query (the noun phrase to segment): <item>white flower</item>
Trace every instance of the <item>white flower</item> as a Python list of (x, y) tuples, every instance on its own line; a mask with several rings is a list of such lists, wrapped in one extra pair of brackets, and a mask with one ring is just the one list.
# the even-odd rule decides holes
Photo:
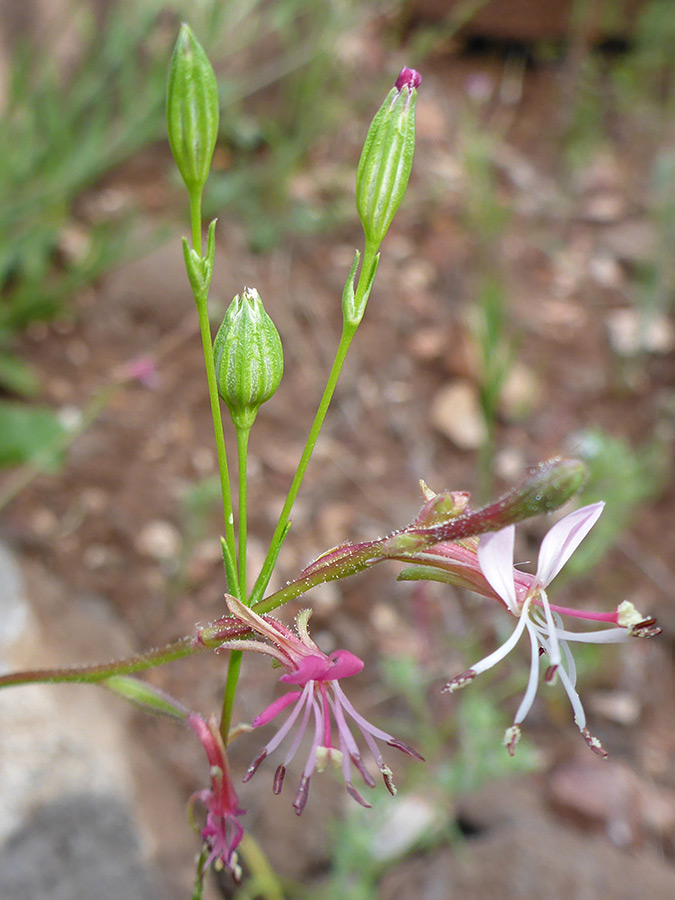
[[(585, 713), (576, 689), (576, 669), (568, 642), (615, 643), (626, 641), (631, 635), (648, 636), (659, 632), (652, 620), (644, 620), (626, 600), (613, 613), (589, 613), (579, 610), (553, 606), (549, 602), (546, 590), (596, 522), (603, 510), (605, 503), (595, 503), (572, 512), (553, 526), (542, 540), (536, 574), (529, 577), (513, 568), (515, 529), (513, 525), (496, 532), (482, 535), (477, 550), (477, 560), (483, 575), (490, 586), (518, 621), (513, 633), (502, 646), (450, 681), (443, 690), (453, 692), (502, 660), (515, 646), (526, 629), (531, 647), (530, 673), (526, 690), (511, 727), (506, 732), (504, 743), (512, 756), (521, 733), (520, 726), (531, 708), (536, 695), (539, 679), (539, 657), (544, 652), (550, 661), (544, 679), (551, 684), (558, 675), (573, 707), (575, 721), (590, 748), (600, 756), (608, 756), (600, 742), (587, 730)], [(616, 625), (611, 628), (582, 633), (568, 631), (564, 627), (560, 613)]]

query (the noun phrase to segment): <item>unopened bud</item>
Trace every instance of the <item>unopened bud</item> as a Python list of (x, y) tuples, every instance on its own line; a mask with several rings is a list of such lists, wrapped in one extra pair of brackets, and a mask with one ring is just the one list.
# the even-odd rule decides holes
[(470, 536), (498, 530), (533, 516), (548, 513), (560, 507), (582, 487), (586, 477), (586, 467), (581, 461), (573, 459), (554, 458), (529, 469), (520, 483), (493, 503), (474, 511), (467, 511), (440, 523), (421, 528), (415, 522), (402, 532), (392, 535), (383, 546), (390, 554), (403, 552), (410, 553), (434, 543), (459, 540)]
[(357, 210), (367, 239), (375, 248), (381, 243), (402, 200), (406, 190), (412, 166), (415, 141), (415, 110), (418, 87), (422, 77), (413, 69), (404, 68), (391, 91), (375, 116), (368, 131), (359, 163), (356, 178), (356, 196)]
[(218, 87), (215, 75), (207, 56), (188, 25), (184, 23), (181, 27), (172, 57), (169, 71), (167, 93), (167, 121), (169, 142), (177, 166), (189, 192), (201, 191), (207, 179), (218, 133), (219, 119)]
[(259, 407), (273, 395), (279, 386), (283, 373), (283, 351), (280, 337), (274, 324), (264, 308), (261, 298), (255, 289), (245, 288), (243, 293), (235, 297), (227, 311), (214, 343), (214, 360), (219, 394), (227, 405), (236, 428), (249, 429), (253, 423)]
[(568, 459), (557, 457), (541, 463), (529, 469), (522, 481), (490, 507), (485, 508), (493, 514), (496, 526), (500, 527), (521, 521), (532, 516), (548, 513), (560, 507), (582, 487), (587, 477), (587, 469), (582, 461), (575, 459)]

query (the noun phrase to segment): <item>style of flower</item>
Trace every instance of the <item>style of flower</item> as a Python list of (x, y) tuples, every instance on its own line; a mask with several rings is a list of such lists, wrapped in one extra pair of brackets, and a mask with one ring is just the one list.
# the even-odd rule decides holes
[(202, 874), (213, 864), (215, 868), (227, 868), (236, 882), (241, 880), (241, 869), (239, 865), (236, 850), (243, 837), (244, 830), (237, 818), (246, 812), (241, 809), (232, 783), (226, 751), (215, 718), (208, 722), (196, 713), (190, 713), (186, 718), (187, 725), (195, 732), (206, 752), (210, 768), (211, 788), (199, 791), (192, 795), (189, 802), (190, 815), (194, 825), (193, 809), (196, 802), (201, 801), (206, 809), (206, 823), (200, 831), (209, 852), (202, 868)]
[[(449, 559), (456, 557), (450, 566), (466, 584), (485, 594), (494, 593), (518, 620), (516, 627), (504, 644), (447, 684), (443, 691), (453, 692), (498, 663), (514, 648), (524, 631), (528, 632), (531, 648), (530, 673), (526, 690), (511, 727), (506, 732), (504, 743), (512, 756), (521, 734), (521, 724), (531, 708), (538, 688), (540, 655), (546, 654), (549, 662), (544, 678), (549, 684), (559, 677), (571, 703), (576, 723), (590, 748), (601, 757), (608, 756), (599, 740), (587, 730), (585, 713), (576, 689), (576, 670), (569, 642), (616, 643), (625, 641), (631, 636), (651, 636), (660, 632), (653, 619), (645, 620), (627, 600), (612, 613), (600, 613), (560, 607), (549, 602), (546, 590), (601, 515), (605, 503), (596, 503), (576, 510), (562, 519), (549, 530), (541, 544), (536, 574), (532, 576), (514, 569), (513, 560), (515, 529), (513, 525), (481, 537), (477, 549), (478, 573), (471, 564), (472, 549), (457, 546), (454, 554), (447, 544), (443, 550)], [(615, 625), (611, 628), (582, 633), (565, 630), (561, 614)]]
[[(351, 771), (352, 763), (368, 787), (375, 787), (375, 781), (364, 763), (348, 720), (359, 730), (383, 777), (384, 783), (393, 796), (396, 792), (391, 771), (384, 761), (376, 741), (381, 741), (417, 759), (423, 759), (417, 752), (369, 722), (357, 712), (341, 688), (339, 681), (361, 671), (364, 664), (358, 657), (346, 650), (337, 650), (328, 655), (324, 654), (310, 637), (308, 627), (311, 610), (302, 610), (296, 618), (297, 635), (279, 621), (267, 616), (263, 618), (229, 595), (225, 598), (232, 615), (249, 626), (256, 636), (264, 637), (266, 641), (250, 640), (225, 642), (221, 649), (253, 650), (269, 655), (279, 662), (286, 670), (279, 680), (300, 689), (289, 691), (270, 704), (252, 723), (253, 727), (264, 726), (289, 707), (293, 709), (284, 723), (252, 762), (243, 780), (250, 780), (264, 759), (279, 747), (298, 722), (297, 730), (283, 761), (276, 769), (273, 782), (274, 794), (281, 792), (287, 767), (296, 754), (312, 717), (313, 727), (311, 746), (293, 803), (296, 814), (301, 814), (307, 802), (311, 776), (315, 771), (322, 772), (329, 762), (341, 769), (349, 795), (364, 807), (370, 806), (353, 785)], [(333, 739), (334, 728), (337, 735), (337, 747)]]

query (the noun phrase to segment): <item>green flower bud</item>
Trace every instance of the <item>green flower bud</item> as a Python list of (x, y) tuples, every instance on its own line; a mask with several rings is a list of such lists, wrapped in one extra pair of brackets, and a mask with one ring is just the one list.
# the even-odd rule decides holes
[(274, 324), (265, 310), (258, 292), (254, 289), (245, 288), (243, 293), (235, 297), (227, 311), (214, 343), (214, 360), (219, 394), (227, 405), (236, 428), (249, 429), (255, 420), (259, 407), (273, 395), (279, 386), (283, 373), (283, 351), (280, 337)]
[(217, 139), (219, 122), (219, 103), (216, 77), (207, 56), (188, 25), (184, 23), (181, 27), (170, 64), (167, 93), (167, 121), (170, 146), (178, 168), (189, 192), (202, 190), (207, 179)]
[(357, 209), (367, 241), (377, 247), (381, 243), (402, 200), (406, 190), (412, 166), (415, 141), (415, 110), (418, 87), (422, 78), (415, 70), (404, 68), (392, 89), (374, 118), (367, 134), (358, 167), (356, 179), (356, 197)]

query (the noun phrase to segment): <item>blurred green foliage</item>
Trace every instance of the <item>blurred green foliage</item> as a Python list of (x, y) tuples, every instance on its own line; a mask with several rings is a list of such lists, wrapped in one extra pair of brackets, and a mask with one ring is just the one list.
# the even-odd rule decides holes
[(33, 321), (53, 316), (78, 288), (91, 281), (120, 256), (125, 243), (124, 228), (113, 231), (102, 223), (93, 223), (86, 234), (80, 233), (76, 251), (67, 250), (67, 232), (74, 219), (73, 207), (78, 196), (106, 172), (160, 134), (166, 60), (140, 53), (155, 24), (156, 12), (141, 5), (131, 14), (127, 11), (112, 16), (101, 34), (92, 17), (79, 17), (82, 52), (67, 79), (53, 56), (25, 42), (14, 49), (8, 93), (0, 122), (0, 313), (0, 382), (13, 391), (28, 395), (36, 393), (38, 384), (24, 363), (14, 362), (9, 354), (12, 333)]
[(0, 387), (28, 396), (38, 393), (39, 386), (29, 367), (11, 356), (12, 335), (32, 321), (52, 317), (78, 291), (125, 255), (142, 252), (128, 214), (99, 215), (97, 222), (77, 208), (78, 199), (104, 175), (148, 145), (164, 141), (164, 111), (167, 61), (179, 21), (185, 16), (203, 38), (219, 76), (224, 107), (220, 137), (221, 156), (205, 202), (209, 213), (237, 215), (248, 228), (253, 246), (265, 250), (290, 229), (319, 227), (319, 214), (299, 204), (286, 204), (289, 182), (314, 139), (337, 121), (341, 111), (338, 95), (340, 65), (334, 49), (345, 28), (377, 8), (376, 2), (359, 4), (354, 0), (315, 5), (296, 0), (269, 3), (262, 0), (122, 0), (110, 6), (102, 22), (85, 1), (74, 0), (68, 20), (55, 27), (54, 46), (65, 28), (74, 33), (77, 51), (66, 65), (46, 49), (37, 47), (27, 39), (14, 48), (8, 91), (0, 121)]
[(46, 407), (30, 407), (23, 404), (0, 401), (0, 467), (29, 463), (39, 469), (53, 469), (59, 466), (63, 453), (62, 439), (67, 432), (55, 414)]
[(654, 498), (663, 490), (672, 474), (672, 450), (669, 441), (655, 438), (635, 450), (624, 440), (597, 429), (586, 431), (575, 439), (574, 452), (584, 460), (588, 469), (588, 479), (580, 495), (580, 503), (587, 504), (604, 500), (606, 504), (605, 512), (564, 568), (566, 577), (583, 574), (593, 568), (624, 533), (629, 530), (635, 514), (645, 502)]

